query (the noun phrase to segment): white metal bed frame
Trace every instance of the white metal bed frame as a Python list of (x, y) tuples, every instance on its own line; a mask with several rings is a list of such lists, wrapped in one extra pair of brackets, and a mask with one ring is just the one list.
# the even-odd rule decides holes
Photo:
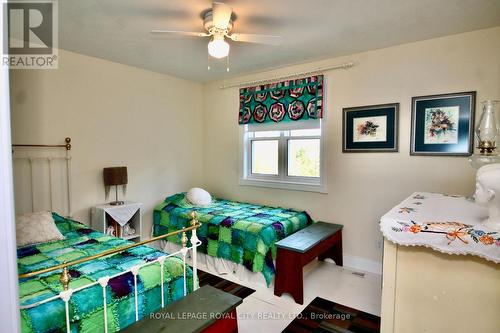
[[(70, 317), (69, 310), (69, 301), (72, 295), (75, 293), (98, 284), (102, 287), (103, 292), (104, 332), (108, 333), (107, 306), (107, 295), (106, 290), (109, 280), (127, 273), (132, 273), (134, 277), (134, 293), (135, 315), (135, 321), (139, 320), (137, 276), (141, 268), (158, 263), (160, 264), (160, 281), (161, 303), (162, 309), (165, 305), (164, 292), (164, 263), (167, 258), (181, 255), (183, 263), (183, 295), (187, 296), (186, 263), (186, 258), (189, 251), (192, 251), (191, 256), (193, 264), (192, 272), (193, 278), (193, 291), (198, 289), (197, 268), (197, 260), (196, 249), (201, 243), (196, 234), (196, 229), (193, 229), (191, 238), (190, 239), (192, 246), (187, 247), (184, 241), (182, 249), (172, 254), (162, 256), (153, 261), (141, 265), (137, 265), (126, 271), (110, 276), (101, 277), (97, 281), (87, 285), (73, 289), (69, 288), (64, 290), (57, 295), (51, 297), (25, 306), (20, 306), (20, 310), (32, 308), (57, 299), (63, 300), (65, 304), (65, 309), (66, 329), (67, 333), (71, 333)], [(68, 266), (74, 265), (70, 262)]]
[[(186, 258), (191, 250), (193, 291), (199, 287), (197, 275), (197, 248), (201, 243), (196, 234), (196, 230), (200, 225), (196, 218), (196, 212), (193, 211), (191, 215), (191, 226), (183, 229), (131, 245), (126, 246), (113, 250), (106, 251), (100, 254), (63, 263), (63, 264), (33, 272), (20, 275), (20, 279), (34, 276), (52, 271), (58, 270), (62, 268), (61, 282), (64, 290), (57, 295), (28, 305), (20, 306), (20, 310), (32, 308), (57, 299), (61, 299), (65, 304), (66, 333), (71, 333), (71, 321), (69, 311), (69, 301), (74, 293), (81, 291), (99, 284), (102, 288), (103, 292), (103, 304), (104, 316), (103, 323), (105, 333), (108, 333), (107, 302), (107, 295), (106, 290), (109, 280), (128, 273), (132, 273), (134, 278), (135, 321), (139, 320), (137, 276), (141, 268), (159, 263), (160, 267), (161, 308), (165, 307), (164, 290), (164, 263), (167, 258), (176, 256), (181, 258), (183, 262), (183, 292), (185, 297), (187, 293), (186, 267), (187, 263)], [(178, 251), (171, 254), (164, 255), (151, 262), (135, 266), (123, 272), (110, 276), (101, 277), (96, 281), (87, 285), (73, 289), (69, 287), (69, 280), (68, 267), (84, 262), (90, 261), (101, 257), (120, 252), (174, 235), (182, 232), (182, 248)], [(50, 206), (52, 211), (54, 205), (52, 191), (53, 184), (52, 169), (52, 160), (59, 159), (65, 160), (66, 166), (66, 180), (68, 216), (71, 216), (71, 138), (65, 138), (65, 144), (57, 145), (47, 145), (13, 144), (13, 154), (16, 148), (20, 147), (43, 148), (66, 148), (66, 157), (40, 156), (13, 157), (16, 159), (23, 159), (29, 161), (30, 173), (31, 211), (34, 211), (34, 205), (35, 199), (33, 162), (36, 160), (45, 160), (48, 164), (48, 171)], [(192, 232), (190, 240), (191, 246), (187, 246), (187, 230)]]

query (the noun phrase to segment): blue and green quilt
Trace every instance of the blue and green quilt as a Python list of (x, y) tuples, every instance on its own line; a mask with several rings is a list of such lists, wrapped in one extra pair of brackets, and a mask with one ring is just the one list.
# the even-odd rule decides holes
[[(153, 213), (153, 234), (157, 236), (189, 226), (190, 218), (189, 214), (194, 210), (198, 213), (198, 220), (203, 224), (196, 233), (202, 244), (197, 248), (202, 252), (214, 257), (223, 258), (243, 265), (248, 269), (254, 272), (262, 272), (268, 285), (274, 276), (275, 270), (274, 261), (276, 253), (275, 243), (312, 223), (311, 219), (306, 212), (289, 209), (237, 202), (214, 198), (212, 204), (208, 207), (197, 207), (190, 204), (185, 198), (185, 193), (180, 193), (168, 197), (156, 207)], [(180, 235), (176, 235), (166, 238), (172, 242), (180, 244)]]
[[(126, 245), (131, 242), (98, 232), (72, 220), (53, 214), (57, 226), (66, 239), (24, 247), (18, 249), (18, 269), (20, 274), (38, 270)], [(71, 276), (70, 288), (77, 288), (91, 283), (105, 276), (111, 276), (128, 270), (134, 266), (153, 261), (165, 253), (146, 246), (141, 246), (126, 251), (70, 267), (69, 272)], [(104, 332), (103, 290), (98, 284), (74, 293), (69, 302), (70, 307), (71, 331), (86, 333)], [(109, 280), (107, 288), (107, 310), (108, 332), (115, 332), (135, 322), (134, 278), (132, 273), (129, 272)], [(31, 308), (21, 310), (21, 318), (22, 332), (66, 332), (64, 301), (57, 299)], [(138, 290), (139, 319), (161, 308), (160, 266), (157, 262), (140, 269), (137, 280)], [(20, 298), (20, 306), (32, 304), (58, 294), (63, 289), (59, 280), (61, 270), (19, 280)], [(184, 294), (183, 262), (180, 258), (170, 257), (165, 260), (164, 269), (164, 298), (166, 304), (182, 298)], [(188, 292), (192, 290), (192, 273), (188, 266), (186, 273)]]

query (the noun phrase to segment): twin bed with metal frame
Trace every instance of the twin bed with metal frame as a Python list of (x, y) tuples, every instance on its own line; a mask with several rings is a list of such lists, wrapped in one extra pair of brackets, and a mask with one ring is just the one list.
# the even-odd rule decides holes
[[(197, 271), (197, 248), (201, 243), (196, 232), (200, 225), (193, 209), (190, 213), (190, 224), (181, 229), (137, 243), (130, 242), (95, 231), (80, 223), (53, 213), (53, 217), (56, 225), (65, 237), (63, 240), (26, 246), (18, 249), (18, 263), (19, 273), (21, 324), (23, 332), (75, 331), (88, 332), (110, 332), (119, 330), (166, 305), (183, 297), (189, 292), (198, 288)], [(13, 145), (14, 161), (27, 161), (29, 165), (31, 211), (35, 211), (34, 170), (34, 160), (46, 161), (48, 165), (48, 196), (50, 200), (50, 210), (54, 208), (53, 195), (53, 179), (52, 164), (56, 158), (64, 161), (66, 170), (67, 212), (71, 217), (71, 138), (66, 138), (63, 145)], [(181, 240), (181, 249), (171, 254), (164, 253), (143, 245), (178, 235)], [(65, 157), (43, 156), (36, 154), (16, 158), (16, 152), (25, 148), (65, 148)], [(192, 270), (186, 263), (186, 256), (191, 256)], [(190, 231), (190, 240), (186, 235)]]
[[(275, 243), (312, 224), (312, 219), (305, 211), (233, 201), (217, 198), (213, 198), (212, 203), (204, 207), (192, 205), (183, 192), (168, 197), (161, 203), (156, 206), (153, 213), (153, 236), (158, 236), (181, 229), (189, 225), (189, 214), (192, 210), (196, 210), (201, 224), (198, 234), (201, 244), (198, 249), (202, 263), (206, 265), (210, 271), (214, 271), (219, 274), (232, 273), (242, 280), (258, 282), (262, 281), (267, 286), (271, 286), (276, 270), (275, 264), (276, 252)], [(181, 243), (179, 236), (171, 236), (166, 238), (162, 245), (169, 251), (176, 251)]]

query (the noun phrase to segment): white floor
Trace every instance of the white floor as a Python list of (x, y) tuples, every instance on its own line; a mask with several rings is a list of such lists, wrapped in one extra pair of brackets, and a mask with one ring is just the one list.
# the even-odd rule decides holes
[[(304, 268), (304, 305), (295, 304), (291, 295), (285, 294), (281, 297), (274, 296), (273, 287), (267, 288), (263, 285), (240, 280), (235, 276), (229, 274), (220, 276), (226, 279), (257, 290), (252, 294), (244, 299), (243, 303), (237, 308), (239, 333), (271, 333), (280, 332), (317, 296), (379, 316), (381, 303), (381, 275), (365, 273), (364, 277), (354, 274), (351, 270), (337, 266), (333, 263), (317, 261), (313, 261)], [(199, 269), (206, 270), (201, 264)]]

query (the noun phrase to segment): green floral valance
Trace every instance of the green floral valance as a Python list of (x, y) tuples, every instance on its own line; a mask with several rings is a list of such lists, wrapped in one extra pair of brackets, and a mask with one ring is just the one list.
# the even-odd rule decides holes
[(251, 87), (244, 88), (240, 89), (240, 97), (239, 124), (279, 122), (286, 121), (295, 121), (313, 119), (318, 119), (323, 117), (323, 75), (318, 75), (310, 77)]

